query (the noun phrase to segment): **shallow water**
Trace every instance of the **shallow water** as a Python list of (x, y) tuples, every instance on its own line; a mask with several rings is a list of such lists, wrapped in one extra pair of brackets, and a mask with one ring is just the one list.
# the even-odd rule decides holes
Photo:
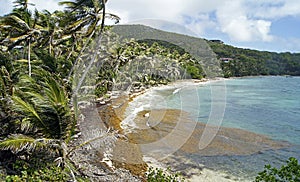
[[(221, 125), (225, 127), (237, 128), (265, 135), (274, 140), (285, 141), (292, 145), (283, 149), (262, 151), (249, 155), (233, 155), (211, 156), (204, 156), (199, 153), (188, 154), (181, 153), (187, 160), (192, 161), (195, 165), (202, 164), (208, 168), (225, 172), (231, 175), (250, 179), (254, 179), (255, 174), (262, 170), (265, 164), (270, 164), (277, 166), (284, 164), (287, 159), (292, 156), (300, 159), (300, 94), (300, 77), (248, 77), (250, 78), (232, 79), (227, 80), (224, 82), (213, 82), (203, 85), (194, 86), (188, 85), (183, 87), (177, 88), (170, 87), (149, 92), (148, 95), (141, 97), (140, 103), (144, 109), (155, 109), (159, 108), (180, 109), (188, 112), (194, 120), (205, 123), (209, 122), (214, 124), (214, 119), (221, 119), (212, 117), (209, 119), (213, 108), (218, 108), (220, 111), (225, 105), (224, 116)], [(224, 98), (218, 98), (216, 95), (224, 94)]]

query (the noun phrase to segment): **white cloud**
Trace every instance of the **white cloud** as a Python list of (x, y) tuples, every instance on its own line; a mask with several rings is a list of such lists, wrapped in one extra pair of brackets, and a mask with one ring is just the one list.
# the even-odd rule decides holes
[(265, 41), (271, 41), (273, 36), (269, 35), (270, 32), (271, 22), (266, 20), (258, 19), (254, 19), (248, 16), (247, 9), (243, 1), (239, 0), (233, 1), (227, 1), (223, 6), (219, 7), (216, 11), (216, 15), (222, 32), (227, 34), (232, 40), (237, 41), (245, 41), (243, 42), (260, 40)]
[(252, 7), (249, 12), (253, 17), (266, 18), (270, 19), (281, 18), (285, 16), (299, 16), (300, 14), (300, 4), (298, 0), (263, 0), (261, 1), (249, 2), (252, 6)]
[(63, 8), (63, 7), (58, 5), (59, 0), (29, 0), (29, 3), (32, 3), (36, 5), (30, 8), (32, 9), (37, 8), (35, 9), (42, 10), (46, 9), (51, 12), (52, 12), (56, 10), (62, 10)]
[[(157, 0), (128, 0), (123, 3), (111, 0), (112, 1), (108, 1), (108, 9), (110, 9), (121, 17), (121, 24), (136, 20), (145, 19), (158, 19), (165, 20), (180, 24), (190, 29), (197, 34), (201, 36), (203, 35), (212, 28), (228, 35), (232, 40), (241, 41), (251, 41), (256, 40), (269, 41), (273, 40), (270, 34), (271, 21), (253, 16), (255, 14), (253, 10), (247, 8), (247, 0), (222, 0), (224, 1), (214, 0), (209, 1), (203, 0), (191, 0), (187, 1), (177, 0), (163, 0), (165, 1)], [(210, 14), (216, 14), (216, 19), (211, 19)], [(262, 1), (258, 3), (251, 2), (254, 6), (258, 6)], [(189, 22), (186, 21), (185, 17), (189, 17)], [(269, 4), (268, 0), (264, 2)]]
[(193, 17), (188, 17), (189, 20), (185, 22), (187, 22), (185, 26), (189, 29), (194, 32), (199, 36), (204, 36), (207, 30), (212, 29), (218, 29), (218, 26), (216, 22), (210, 19), (210, 17), (208, 13), (204, 13), (206, 14), (198, 14), (197, 16)]
[[(175, 2), (172, 0), (166, 0), (162, 1), (158, 0), (127, 0), (123, 2), (125, 3), (120, 3), (120, 1), (115, 0), (112, 0), (108, 1), (107, 6), (108, 11), (114, 12), (121, 17), (121, 23), (126, 23), (130, 21), (133, 21), (143, 19), (158, 19), (171, 21), (176, 22), (176, 19), (178, 19), (181, 13), (181, 5), (182, 7), (184, 1), (181, 1), (175, 0)], [(126, 17), (124, 21), (123, 16)], [(169, 5), (171, 4), (172, 6)]]
[(284, 39), (280, 38), (280, 40), (278, 41), (282, 46), (283, 44), (283, 48), (285, 48), (281, 51), (287, 52), (292, 50), (292, 52), (298, 52), (299, 54), (300, 50), (300, 38), (294, 38)]
[[(205, 36), (210, 31), (217, 33), (223, 37), (227, 37), (233, 41), (240, 42), (238, 41), (251, 42), (255, 41), (266, 42), (275, 41), (275, 37), (271, 35), (272, 22), (286, 16), (296, 16), (300, 17), (300, 5), (299, 0), (261, 0), (257, 1), (249, 0), (189, 0), (187, 1), (177, 0), (109, 0), (107, 4), (107, 11), (121, 17), (121, 23), (126, 23), (144, 19), (152, 19), (163, 20), (176, 23), (188, 28), (192, 31), (201, 36)], [(57, 5), (58, 0), (28, 0), (34, 3), (39, 10), (46, 9), (52, 11), (58, 8), (62, 8)], [(13, 0), (1, 0), (0, 14), (8, 13), (11, 10), (12, 6), (11, 4)]]

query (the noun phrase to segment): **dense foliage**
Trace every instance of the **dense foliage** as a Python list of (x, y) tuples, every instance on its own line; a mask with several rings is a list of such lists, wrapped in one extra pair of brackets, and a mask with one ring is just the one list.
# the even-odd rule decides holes
[(150, 46), (153, 42), (157, 42), (158, 44), (168, 48), (172, 50), (176, 50), (180, 54), (185, 52), (191, 55), (194, 59), (198, 65), (201, 65), (205, 77), (211, 78), (212, 77), (222, 77), (223, 75), (219, 62), (216, 57), (214, 53), (204, 39), (189, 36), (175, 33), (167, 32), (152, 28), (147, 26), (139, 25), (117, 25), (113, 27), (112, 31), (118, 34), (123, 39), (129, 39), (133, 38), (140, 42), (145, 42)]
[(100, 96), (114, 89), (121, 89), (116, 87), (120, 84), (124, 84), (126, 80), (130, 80), (130, 84), (135, 88), (147, 87), (162, 84), (166, 84), (169, 82), (179, 79), (189, 78), (200, 79), (204, 77), (204, 73), (201, 66), (190, 54), (186, 53), (181, 54), (177, 51), (163, 46), (156, 42), (149, 44), (142, 42), (139, 43), (135, 41), (131, 40), (119, 44), (114, 50), (110, 49), (109, 59), (104, 60), (99, 72), (98, 78), (97, 93)]
[(208, 43), (212, 49), (217, 55), (221, 62), (221, 65), (224, 72), (224, 77), (231, 77), (263, 75), (300, 75), (300, 53), (288, 53), (290, 52), (283, 53), (279, 53), (263, 51), (252, 50), (248, 49), (238, 48), (221, 43), (216, 42), (208, 41)]
[[(149, 45), (157, 41), (162, 46), (167, 47), (180, 53), (187, 52), (200, 63), (203, 69), (208, 77), (215, 76), (233, 77), (263, 75), (300, 75), (300, 53), (280, 53), (247, 49), (239, 48), (224, 44), (222, 41), (210, 41), (199, 38), (168, 32), (166, 32), (141, 25), (118, 25), (112, 30), (125, 38), (134, 38), (141, 42), (145, 42)], [(220, 72), (219, 67), (223, 70)]]
[(65, 11), (56, 11), (52, 13), (45, 11), (30, 11), (28, 6), (33, 6), (26, 0), (18, 0), (14, 2), (16, 6), (11, 13), (0, 17), (0, 129), (0, 169), (1, 173), (0, 180), (13, 181), (62, 181), (79, 180), (81, 175), (77, 170), (69, 156), (71, 150), (69, 143), (76, 131), (76, 121), (73, 106), (70, 101), (72, 80), (70, 76), (73, 67), (85, 48), (91, 41), (92, 37), (99, 36), (104, 28), (104, 17), (118, 20), (118, 16), (106, 14), (104, 1), (93, 0), (87, 1), (76, 0), (71, 2), (60, 2), (66, 6)]
[(147, 181), (150, 182), (183, 182), (186, 180), (178, 173), (172, 173), (169, 169), (165, 171), (165, 170), (158, 168), (150, 168), (147, 174)]
[(262, 181), (269, 182), (277, 182), (282, 181), (295, 182), (300, 181), (300, 164), (298, 164), (298, 160), (295, 158), (291, 157), (287, 162), (287, 164), (282, 166), (279, 168), (272, 167), (271, 165), (266, 165), (264, 171), (260, 172), (256, 178), (255, 181), (258, 182)]
[(186, 70), (189, 77), (195, 79), (201, 79), (205, 77), (206, 73), (204, 72), (202, 63), (200, 62), (189, 53), (187, 52), (181, 47), (175, 44), (166, 41), (160, 40), (148, 39), (145, 39), (137, 41), (143, 43), (144, 43), (150, 46), (157, 45), (159, 45), (169, 51), (168, 53), (163, 53), (163, 55), (167, 55), (165, 56), (171, 55), (174, 59), (179, 61), (180, 62), (180, 66)]

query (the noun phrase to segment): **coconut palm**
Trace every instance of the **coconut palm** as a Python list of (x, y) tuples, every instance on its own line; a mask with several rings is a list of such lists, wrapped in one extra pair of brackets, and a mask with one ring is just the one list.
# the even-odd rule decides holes
[(33, 3), (29, 3), (28, 0), (15, 0), (13, 3), (16, 5), (14, 7), (26, 10), (28, 10), (28, 5), (33, 5), (34, 7), (34, 4)]
[(45, 136), (52, 138), (59, 139), (63, 138), (67, 135), (67, 131), (68, 125), (72, 125), (73, 123), (71, 119), (71, 112), (68, 103), (69, 102), (68, 97), (63, 85), (57, 80), (61, 80), (54, 75), (46, 71), (39, 69), (38, 71), (34, 71), (33, 78), (26, 76), (21, 76), (16, 88), (16, 93), (13, 99), (14, 103), (13, 107), (18, 114), (21, 118), (29, 121), (34, 124), (41, 133)]
[(42, 11), (44, 12), (38, 12), (38, 17), (37, 17), (39, 24), (41, 27), (42, 36), (39, 37), (40, 46), (42, 47), (46, 47), (47, 46), (49, 51), (49, 55), (53, 53), (53, 48), (55, 45), (55, 38), (59, 37), (60, 35), (58, 34), (62, 34), (62, 30), (61, 27), (57, 26), (58, 23), (60, 18), (59, 15), (59, 11), (57, 11), (51, 14), (49, 11), (45, 10)]
[(36, 24), (37, 21), (35, 17), (33, 19), (31, 12), (28, 10), (18, 9), (14, 9), (12, 13), (8, 15), (1, 18), (1, 29), (6, 30), (7, 33), (5, 34), (6, 38), (1, 42), (1, 45), (7, 45), (8, 49), (9, 50), (10, 50), (16, 47), (27, 47), (28, 72), (29, 76), (31, 76), (31, 49), (32, 43), (36, 41), (39, 36), (41, 35), (40, 26)]
[[(86, 43), (85, 43), (78, 56), (74, 64), (75, 66), (86, 47), (90, 42), (91, 38), (94, 36), (97, 31), (100, 35), (104, 28), (105, 17), (106, 18), (115, 19), (116, 23), (120, 20), (118, 16), (112, 14), (106, 13), (105, 4), (108, 1), (102, 0), (76, 0), (74, 1), (68, 1), (60, 2), (61, 5), (66, 5), (69, 10), (69, 11), (73, 16), (72, 23), (68, 26), (67, 33), (73, 33), (79, 31), (83, 33), (84, 37), (87, 37)], [(70, 72), (69, 77), (70, 77), (74, 70), (74, 66)]]
[(68, 1), (60, 2), (61, 5), (66, 5), (69, 10), (69, 12), (71, 12), (73, 16), (73, 21), (70, 25), (69, 27), (69, 31), (75, 31), (79, 30), (85, 33), (85, 36), (88, 37), (92, 34), (92, 35), (98, 30), (102, 31), (104, 27), (105, 18), (109, 18), (115, 20), (117, 24), (118, 20), (119, 22), (119, 17), (115, 15), (106, 12), (105, 3), (108, 1), (104, 0), (76, 0), (74, 1)]
[[(40, 68), (38, 69), (34, 69), (31, 78), (27, 75), (20, 76), (19, 81), (15, 87), (15, 94), (11, 97), (12, 103), (10, 104), (11, 116), (10, 122), (15, 129), (14, 131), (10, 131), (9, 135), (1, 133), (0, 140), (0, 151), (11, 151), (16, 156), (23, 156), (27, 159), (32, 159), (32, 157), (41, 151), (44, 153), (43, 158), (54, 159), (56, 158), (62, 166), (68, 167), (71, 174), (75, 180), (74, 175), (69, 163), (68, 154), (71, 151), (67, 148), (67, 144), (71, 138), (72, 133), (75, 126), (75, 121), (69, 106), (69, 101), (66, 90), (58, 77)], [(1, 119), (1, 125), (3, 124)]]
[[(11, 107), (15, 114), (14, 115), (15, 120), (18, 121), (19, 128), (16, 132), (20, 134), (16, 135), (13, 135), (13, 137), (9, 137), (0, 142), (0, 148), (7, 148), (8, 144), (12, 144), (12, 147), (21, 146), (23, 147), (15, 150), (25, 149), (27, 145), (31, 148), (37, 140), (42, 142), (47, 141), (62, 141), (70, 136), (70, 130), (75, 124), (72, 118), (72, 114), (68, 104), (69, 102), (66, 91), (59, 81), (56, 81), (60, 79), (41, 69), (38, 72), (34, 71), (31, 77), (25, 75), (20, 77), (20, 80), (16, 87), (16, 92), (12, 98), (13, 102)], [(18, 144), (10, 143), (14, 141)], [(35, 145), (38, 147), (41, 145)]]

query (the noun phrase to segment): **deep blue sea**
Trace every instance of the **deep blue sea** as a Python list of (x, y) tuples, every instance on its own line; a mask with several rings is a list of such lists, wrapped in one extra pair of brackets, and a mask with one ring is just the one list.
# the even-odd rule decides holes
[(252, 179), (258, 172), (262, 170), (265, 164), (270, 164), (277, 167), (282, 165), (290, 157), (295, 157), (300, 159), (300, 77), (270, 76), (265, 77), (253, 77), (232, 79), (226, 80), (222, 83), (220, 91), (227, 97), (224, 100), (214, 99), (218, 93), (217, 88), (220, 87), (220, 82), (214, 82), (204, 85), (200, 85), (195, 88), (186, 87), (177, 92), (161, 92), (167, 99), (166, 103), (169, 108), (175, 108), (187, 111), (199, 122), (208, 122), (212, 107), (225, 106), (224, 115), (221, 125), (227, 127), (238, 128), (265, 135), (275, 140), (285, 141), (290, 143), (291, 147), (278, 150), (273, 150), (265, 151), (255, 154), (243, 156), (218, 156), (208, 157), (198, 156), (194, 154), (189, 156), (196, 163), (203, 164), (207, 167), (216, 170), (221, 170), (236, 176), (244, 176)]

